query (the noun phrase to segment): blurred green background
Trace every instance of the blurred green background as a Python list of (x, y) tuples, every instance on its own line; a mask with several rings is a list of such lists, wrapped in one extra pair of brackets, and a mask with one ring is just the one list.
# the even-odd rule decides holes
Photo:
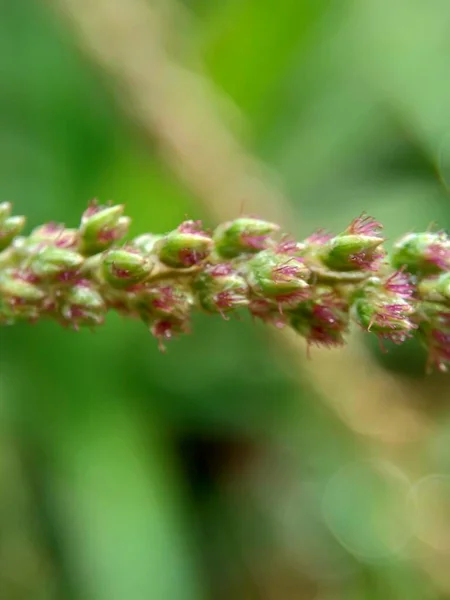
[[(326, 404), (304, 368), (305, 357), (280, 346), (262, 325), (197, 316), (193, 334), (173, 342), (164, 356), (143, 325), (111, 315), (99, 331), (75, 333), (45, 322), (2, 329), (0, 345), (0, 600), (294, 600), (437, 600), (450, 598), (450, 380), (444, 376), (424, 377), (425, 354), (414, 342), (383, 355), (374, 341), (364, 338), (374, 370), (373, 387), (383, 377), (406, 390), (419, 389), (413, 400), (405, 393), (404, 401), (426, 425), (426, 435), (393, 448), (351, 430)], [(240, 109), (246, 121), (246, 144), (278, 177), (299, 220), (291, 229), (300, 237), (320, 227), (338, 230), (364, 210), (384, 222), (388, 238), (438, 222), (444, 229), (450, 226), (450, 2), (441, 0), (187, 0), (178, 9), (187, 18), (186, 64), (191, 53), (203, 62), (203, 74)], [(108, 76), (78, 45), (76, 33), (46, 3), (35, 0), (0, 0), (0, 197), (14, 203), (16, 213), (27, 215), (29, 229), (50, 220), (76, 225), (87, 202), (93, 197), (124, 203), (133, 221), (132, 234), (173, 229), (187, 214), (213, 222), (192, 191), (174, 175), (154, 144), (118, 101)], [(332, 384), (367, 401), (370, 420), (371, 386), (358, 388), (356, 359)], [(319, 366), (323, 355), (313, 353), (316, 377), (335, 377), (335, 372)]]

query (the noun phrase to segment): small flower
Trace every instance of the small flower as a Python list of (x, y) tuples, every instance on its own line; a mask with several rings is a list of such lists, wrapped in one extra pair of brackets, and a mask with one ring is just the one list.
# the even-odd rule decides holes
[(414, 308), (410, 303), (399, 296), (393, 301), (387, 298), (377, 297), (372, 294), (366, 296), (362, 296), (355, 301), (353, 305), (353, 314), (356, 321), (364, 330), (375, 333), (380, 338), (389, 340), (396, 344), (402, 343), (412, 336), (412, 334), (417, 327), (411, 318), (414, 312)]
[(82, 253), (89, 256), (102, 251), (110, 247), (114, 242), (119, 240), (125, 236), (128, 230), (130, 222), (129, 218), (123, 216), (124, 205), (103, 206), (93, 202), (83, 214), (80, 227), (81, 247)]
[(116, 288), (128, 288), (145, 280), (150, 275), (154, 265), (149, 258), (142, 256), (137, 249), (128, 246), (127, 248), (113, 249), (106, 252), (103, 257), (102, 266), (102, 272), (105, 279), (109, 284)]
[(252, 290), (256, 295), (281, 301), (285, 301), (290, 298), (297, 299), (303, 299), (307, 293), (309, 286), (306, 280), (309, 276), (310, 272), (300, 258), (280, 254), (271, 250), (266, 250), (257, 254), (246, 263), (245, 268), (247, 280)]
[(85, 326), (92, 327), (103, 323), (106, 311), (106, 305), (101, 295), (96, 288), (94, 284), (86, 280), (81, 280), (70, 288), (64, 296), (61, 308), (62, 324), (67, 325), (71, 325), (76, 331), (81, 326)]
[(400, 268), (404, 267), (407, 271), (413, 274), (429, 275), (438, 274), (444, 271), (450, 271), (450, 241), (447, 235), (443, 232), (435, 233), (426, 232), (428, 233), (410, 233), (399, 240), (394, 246), (391, 258), (391, 263), (394, 268)]
[(29, 261), (29, 269), (32, 274), (42, 281), (54, 282), (58, 281), (63, 282), (71, 281), (77, 274), (84, 261), (83, 256), (76, 252), (68, 249), (50, 246), (43, 246), (32, 255)]
[(196, 266), (202, 263), (209, 255), (212, 248), (212, 241), (209, 235), (201, 229), (201, 223), (198, 221), (186, 221), (180, 225), (177, 229), (167, 234), (157, 241), (155, 245), (155, 249), (161, 262), (173, 268), (188, 268)]
[(270, 235), (279, 229), (277, 225), (263, 220), (247, 217), (242, 217), (235, 220), (223, 224), (216, 228), (213, 235), (215, 249), (219, 256), (226, 258), (233, 258), (246, 253), (254, 254), (269, 247)]
[(193, 282), (193, 287), (197, 292), (200, 305), (205, 311), (214, 313), (217, 312), (225, 317), (225, 314), (241, 307), (247, 306), (249, 302), (248, 295), (248, 287), (244, 278), (232, 269), (231, 265), (225, 264), (219, 264), (205, 269)]
[(303, 336), (307, 340), (308, 346), (314, 345), (318, 346), (333, 347), (342, 346), (345, 341), (344, 337), (348, 330), (348, 307), (345, 301), (326, 288), (318, 291), (317, 295), (312, 299), (298, 305), (291, 313), (291, 325), (296, 332)]
[(184, 321), (178, 321), (174, 319), (158, 319), (152, 323), (150, 330), (152, 334), (158, 341), (158, 345), (161, 352), (166, 352), (165, 342), (169, 341), (179, 334), (188, 332), (188, 324)]
[(66, 229), (64, 225), (58, 223), (50, 222), (39, 227), (33, 230), (30, 235), (30, 242), (38, 244), (53, 245), (57, 247), (75, 250), (78, 248), (79, 242), (79, 232), (75, 229)]
[(323, 244), (320, 252), (320, 256), (323, 262), (328, 268), (338, 271), (349, 271), (360, 270), (373, 271), (377, 270), (385, 254), (381, 246), (384, 241), (380, 234), (381, 226), (373, 218), (366, 216), (362, 216), (353, 221), (344, 233), (338, 235), (330, 239)]
[(372, 217), (364, 213), (361, 216), (353, 220), (350, 224), (346, 231), (346, 233), (353, 235), (360, 235), (368, 237), (381, 237), (381, 233), (383, 229), (382, 225)]
[(386, 278), (383, 284), (384, 289), (387, 293), (396, 295), (405, 299), (410, 298), (414, 292), (414, 288), (409, 277), (404, 271), (400, 270), (396, 271)]

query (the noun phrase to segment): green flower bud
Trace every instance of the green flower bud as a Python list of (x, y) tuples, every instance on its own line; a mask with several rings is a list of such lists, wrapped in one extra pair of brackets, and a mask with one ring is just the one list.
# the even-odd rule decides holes
[(106, 305), (102, 297), (91, 282), (86, 280), (82, 280), (67, 290), (61, 309), (61, 314), (65, 322), (72, 325), (76, 329), (80, 326), (95, 326), (103, 323), (106, 312)]
[(244, 278), (235, 272), (231, 266), (226, 264), (220, 264), (207, 269), (196, 278), (193, 284), (194, 289), (197, 291), (197, 295), (200, 305), (208, 312), (224, 314), (240, 307), (248, 306), (249, 302), (248, 293), (248, 287)]
[(335, 271), (367, 271), (376, 270), (384, 254), (380, 247), (384, 239), (380, 236), (381, 225), (371, 217), (363, 215), (360, 218), (354, 219), (348, 228), (343, 233), (333, 237), (323, 236), (323, 243), (319, 245), (318, 253), (324, 264), (329, 268)]
[(213, 235), (213, 240), (215, 245), (215, 249), (218, 255), (225, 258), (233, 258), (245, 253), (256, 253), (269, 247), (269, 236), (280, 228), (278, 225), (263, 220), (247, 217), (243, 217), (223, 224), (216, 228)]
[(177, 229), (163, 236), (155, 245), (155, 249), (161, 262), (173, 268), (189, 268), (198, 265), (204, 261), (210, 253), (212, 246), (212, 241), (209, 235), (202, 231), (200, 222), (186, 221), (180, 225)]
[(71, 250), (50, 246), (46, 246), (39, 250), (35, 256), (32, 256), (29, 267), (31, 272), (40, 279), (48, 281), (58, 281), (63, 282), (72, 280), (74, 276), (80, 268), (84, 260), (83, 256)]
[(32, 283), (17, 275), (8, 274), (0, 277), (0, 314), (0, 322), (11, 323), (18, 319), (23, 319), (36, 320), (40, 313), (39, 308), (41, 303), (45, 296), (44, 292)]
[(415, 274), (430, 275), (439, 273), (450, 270), (450, 239), (443, 233), (429, 233), (412, 233), (407, 235), (402, 238), (394, 245), (391, 257), (391, 263), (394, 268), (406, 268), (408, 272)]
[(116, 241), (120, 239), (127, 233), (130, 222), (129, 217), (123, 217), (124, 205), (104, 206), (100, 206), (93, 204), (83, 214), (80, 227), (81, 245), (81, 249), (84, 254), (89, 255), (95, 254), (109, 248)]
[(9, 246), (12, 241), (22, 230), (25, 224), (25, 217), (21, 216), (14, 216), (5, 218), (0, 225), (0, 251), (4, 249)]
[(112, 286), (118, 288), (126, 288), (144, 281), (150, 274), (154, 265), (149, 259), (142, 256), (136, 249), (130, 248), (119, 248), (110, 250), (104, 254), (102, 265), (102, 272), (105, 279)]
[(44, 243), (48, 245), (53, 245), (61, 248), (76, 249), (79, 243), (79, 232), (75, 229), (66, 229), (63, 224), (53, 223), (49, 223), (34, 229), (29, 236), (29, 244), (37, 244)]
[(44, 298), (45, 294), (41, 289), (32, 283), (27, 281), (18, 276), (6, 275), (0, 279), (0, 290), (4, 296), (28, 303), (38, 302)]
[(354, 302), (352, 308), (352, 313), (357, 323), (365, 330), (376, 334), (381, 338), (387, 339), (397, 344), (401, 343), (410, 337), (412, 333), (417, 327), (411, 320), (414, 310), (413, 306), (406, 300), (398, 295), (395, 299), (382, 298), (384, 297), (377, 298), (371, 294), (366, 296), (360, 295)]
[(271, 250), (265, 250), (257, 254), (246, 263), (246, 271), (249, 285), (256, 294), (261, 296), (275, 298), (288, 296), (292, 294), (296, 295), (299, 292), (303, 293), (309, 286), (305, 280), (309, 275), (309, 271), (299, 258), (279, 254)]

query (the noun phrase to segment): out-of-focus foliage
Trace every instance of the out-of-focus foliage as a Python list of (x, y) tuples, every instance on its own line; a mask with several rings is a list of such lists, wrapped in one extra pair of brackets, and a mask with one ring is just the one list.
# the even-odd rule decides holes
[[(262, 325), (197, 317), (193, 334), (173, 343), (164, 356), (143, 326), (111, 316), (100, 332), (73, 333), (48, 322), (2, 329), (0, 341), (0, 598), (7, 600), (197, 600), (204, 599), (436, 600), (450, 595), (450, 582), (444, 565), (450, 560), (450, 409), (433, 401), (450, 383), (437, 376), (418, 409), (429, 420), (430, 434), (418, 460), (410, 464), (413, 480), (385, 461), (383, 449), (350, 432), (310, 389), (298, 358), (278, 348)], [(351, 218), (366, 210), (385, 223), (388, 238), (435, 223), (450, 227), (450, 35), (449, 0), (277, 0), (186, 0), (192, 51), (203, 59), (206, 74), (242, 111), (247, 120), (246, 143), (276, 172), (299, 216), (294, 233), (301, 236), (319, 227), (342, 229)], [(91, 197), (125, 203), (138, 232), (169, 230), (186, 216), (201, 216), (192, 193), (182, 185), (113, 98), (108, 80), (77, 48), (71, 30), (38, 0), (0, 0), (0, 196), (29, 218), (29, 228), (52, 219), (73, 225)], [(382, 362), (388, 376), (424, 379), (424, 355), (413, 343), (385, 355), (373, 347), (374, 360)]]

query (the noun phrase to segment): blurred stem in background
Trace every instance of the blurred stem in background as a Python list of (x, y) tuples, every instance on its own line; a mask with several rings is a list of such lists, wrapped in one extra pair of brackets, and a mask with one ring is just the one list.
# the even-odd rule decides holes
[[(195, 192), (205, 211), (217, 220), (235, 217), (242, 211), (258, 214), (293, 229), (290, 205), (279, 191), (267, 169), (246, 151), (232, 132), (240, 118), (235, 107), (228, 106), (201, 71), (195, 50), (183, 34), (187, 14), (175, 3), (167, 0), (145, 3), (140, 0), (52, 0), (52, 4), (70, 20), (84, 48), (100, 66), (108, 72), (124, 106), (143, 133), (152, 141), (156, 138), (162, 155), (178, 176)], [(276, 333), (273, 340), (280, 353), (293, 352), (302, 369), (307, 373), (311, 384), (331, 407), (357, 435), (363, 456), (370, 456), (374, 452), (408, 473), (432, 430), (424, 415), (415, 409), (429, 394), (440, 389), (431, 378), (419, 384), (405, 378), (391, 376), (374, 361), (357, 339), (349, 349), (339, 353), (315, 352), (313, 360), (305, 365), (303, 343), (296, 338)], [(225, 119), (218, 106), (228, 108), (232, 118)], [(433, 574), (427, 563), (417, 556), (422, 567)]]

